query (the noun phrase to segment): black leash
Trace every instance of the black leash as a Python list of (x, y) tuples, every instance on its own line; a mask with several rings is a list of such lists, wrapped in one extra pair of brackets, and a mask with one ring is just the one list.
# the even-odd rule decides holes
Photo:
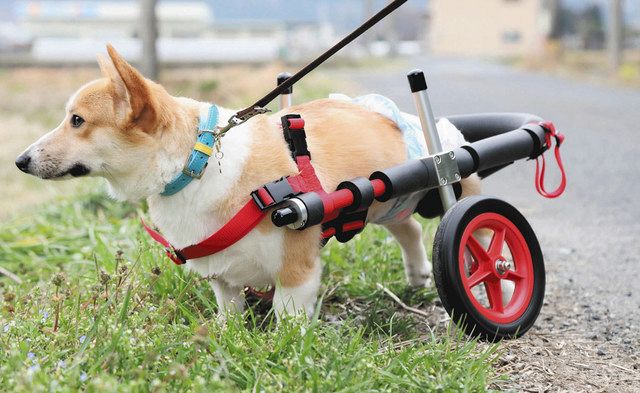
[(395, 0), (388, 5), (343, 39), (306, 66), (252, 105), (234, 114), (229, 120), (227, 126), (218, 130), (217, 137), (221, 137), (232, 128), (245, 122), (256, 115), (269, 112), (265, 107), (273, 100), (327, 60), (344, 47), (353, 41), (398, 8), (408, 0)]

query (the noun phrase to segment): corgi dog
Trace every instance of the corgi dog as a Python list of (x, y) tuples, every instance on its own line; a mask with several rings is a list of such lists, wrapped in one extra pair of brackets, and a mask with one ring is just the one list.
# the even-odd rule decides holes
[[(69, 98), (64, 119), (58, 126), (31, 145), (17, 158), (16, 164), (23, 172), (45, 179), (64, 179), (83, 176), (97, 176), (106, 179), (110, 194), (119, 200), (132, 202), (146, 197), (152, 221), (176, 248), (183, 248), (201, 241), (219, 229), (247, 202), (252, 191), (267, 183), (285, 176), (297, 174), (298, 170), (282, 134), (279, 118), (288, 112), (303, 116), (313, 166), (324, 189), (332, 192), (340, 182), (399, 164), (407, 160), (407, 147), (397, 124), (380, 114), (353, 103), (334, 99), (323, 99), (287, 108), (273, 115), (260, 115), (230, 130), (221, 141), (220, 170), (214, 165), (180, 191), (171, 196), (161, 195), (167, 184), (180, 174), (197, 138), (199, 120), (208, 113), (211, 104), (171, 95), (160, 85), (145, 78), (109, 45), (108, 56), (98, 58), (103, 77), (83, 86)], [(287, 314), (304, 313), (310, 315), (314, 312), (321, 279), (320, 243), (321, 229), (319, 225), (301, 231), (275, 227), (267, 218), (233, 246), (213, 255), (187, 261), (186, 267), (209, 278), (220, 310), (228, 312), (241, 312), (245, 306), (243, 289), (247, 286), (256, 287), (274, 286), (273, 305), (278, 319)], [(429, 281), (432, 269), (423, 242), (421, 225), (410, 215), (398, 221), (386, 221), (382, 223), (400, 244), (407, 280), (411, 286), (424, 286)], [(391, 200), (383, 203), (373, 202), (366, 220), (371, 223), (379, 222), (395, 203)], [(479, 178), (475, 176), (462, 180), (463, 196), (480, 193)], [(224, 126), (235, 111), (219, 107), (219, 126)]]

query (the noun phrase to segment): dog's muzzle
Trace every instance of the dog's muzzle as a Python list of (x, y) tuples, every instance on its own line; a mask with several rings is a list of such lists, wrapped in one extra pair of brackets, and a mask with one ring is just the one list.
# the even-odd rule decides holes
[(28, 174), (30, 173), (29, 168), (31, 161), (31, 156), (27, 153), (26, 152), (17, 157), (15, 163), (18, 169), (19, 169), (23, 172)]

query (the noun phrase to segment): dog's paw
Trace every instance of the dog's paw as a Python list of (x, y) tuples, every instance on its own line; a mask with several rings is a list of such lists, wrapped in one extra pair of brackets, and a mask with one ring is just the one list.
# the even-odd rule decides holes
[(408, 264), (406, 270), (406, 274), (407, 280), (410, 285), (414, 287), (428, 287), (432, 286), (432, 270), (431, 263), (427, 260), (420, 263), (412, 264)]
[(407, 280), (409, 284), (414, 287), (431, 287), (433, 283), (432, 282), (432, 278), (430, 273), (421, 273), (411, 274), (407, 276)]

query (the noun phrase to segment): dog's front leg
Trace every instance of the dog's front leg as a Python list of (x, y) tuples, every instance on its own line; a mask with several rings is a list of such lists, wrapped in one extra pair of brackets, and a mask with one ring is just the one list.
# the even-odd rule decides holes
[(231, 314), (242, 313), (244, 310), (245, 305), (244, 294), (244, 288), (242, 287), (232, 286), (220, 279), (217, 279), (210, 282), (213, 289), (219, 309), (220, 316), (224, 316), (227, 313)]
[(312, 261), (298, 265), (295, 271), (285, 270), (280, 274), (278, 282), (276, 286), (273, 301), (273, 305), (278, 321), (287, 315), (296, 315), (304, 313), (310, 318), (314, 313), (320, 284), (321, 274), (320, 259), (317, 257)]

